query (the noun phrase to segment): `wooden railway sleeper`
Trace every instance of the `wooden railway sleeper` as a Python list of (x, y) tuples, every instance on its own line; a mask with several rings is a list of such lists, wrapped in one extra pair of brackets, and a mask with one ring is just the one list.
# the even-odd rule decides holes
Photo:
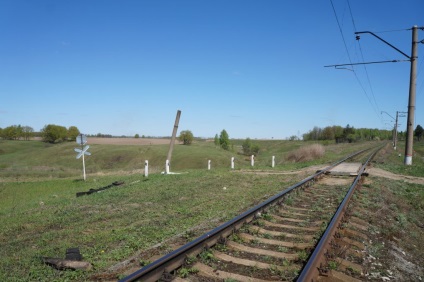
[(224, 245), (227, 243), (227, 238), (223, 236), (219, 236), (221, 237), (217, 240), (217, 243)]
[(162, 273), (161, 280), (162, 281), (167, 281), (165, 282), (172, 281), (175, 277), (175, 275), (167, 271), (165, 271)]
[(330, 242), (330, 246), (335, 249), (341, 248), (339, 247), (341, 246), (336, 243), (336, 240), (332, 239)]
[(323, 267), (322, 263), (320, 263), (320, 266), (318, 268), (319, 274), (323, 276), (327, 277), (329, 276), (329, 272), (328, 267)]
[(324, 257), (328, 259), (329, 257), (330, 259), (331, 255), (328, 250), (329, 249), (327, 249), (324, 254)]
[(348, 250), (347, 246), (344, 246), (340, 248), (340, 251), (335, 253), (336, 255), (336, 257), (345, 257), (346, 255), (347, 250)]

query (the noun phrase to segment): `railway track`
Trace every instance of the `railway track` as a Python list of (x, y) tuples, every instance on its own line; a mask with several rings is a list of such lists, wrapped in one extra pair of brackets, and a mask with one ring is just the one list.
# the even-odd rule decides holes
[[(379, 149), (370, 149), (355, 153), (288, 188), (280, 193), (189, 243), (120, 280), (121, 282), (132, 281), (284, 281), (313, 281), (329, 279), (344, 281), (354, 281), (361, 278), (362, 251), (365, 247), (361, 242), (366, 238), (360, 231), (367, 228), (366, 223), (357, 218), (351, 216), (353, 206), (350, 202), (356, 188), (360, 183), (366, 166)], [(358, 169), (357, 177), (343, 176), (334, 177), (328, 174), (337, 167), (355, 159), (363, 164)]]

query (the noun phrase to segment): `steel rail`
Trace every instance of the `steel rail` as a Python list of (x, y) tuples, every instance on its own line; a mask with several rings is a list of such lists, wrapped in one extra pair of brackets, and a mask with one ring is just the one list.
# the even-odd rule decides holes
[(362, 153), (371, 149), (369, 148), (354, 153), (335, 163), (295, 184), (274, 196), (263, 202), (216, 228), (208, 232), (203, 235), (157, 260), (127, 276), (118, 281), (123, 282), (136, 281), (142, 279), (142, 281), (156, 281), (160, 279), (164, 273), (169, 273), (184, 264), (186, 258), (189, 256), (197, 255), (205, 249), (214, 245), (220, 240), (229, 236), (235, 231), (242, 227), (243, 224), (252, 221), (258, 213), (264, 211), (270, 205), (282, 200), (282, 197), (289, 193), (293, 190), (306, 184), (311, 181), (315, 181), (317, 177), (324, 174), (336, 166)]
[(323, 267), (325, 263), (325, 254), (327, 250), (331, 248), (330, 245), (331, 241), (340, 225), (349, 202), (354, 192), (359, 181), (364, 173), (366, 167), (375, 155), (383, 146), (381, 146), (374, 151), (367, 160), (362, 166), (347, 193), (345, 197), (339, 206), (336, 212), (323, 235), (310, 256), (307, 263), (302, 270), (298, 277), (297, 281), (316, 281), (316, 278), (322, 273), (326, 271)]

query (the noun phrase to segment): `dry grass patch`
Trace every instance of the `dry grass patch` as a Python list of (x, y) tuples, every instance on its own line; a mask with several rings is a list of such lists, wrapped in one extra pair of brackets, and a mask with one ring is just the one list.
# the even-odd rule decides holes
[(287, 159), (288, 160), (292, 162), (300, 162), (309, 161), (313, 160), (318, 159), (324, 156), (325, 150), (324, 146), (320, 144), (313, 144), (311, 145), (305, 146), (298, 149), (288, 154)]

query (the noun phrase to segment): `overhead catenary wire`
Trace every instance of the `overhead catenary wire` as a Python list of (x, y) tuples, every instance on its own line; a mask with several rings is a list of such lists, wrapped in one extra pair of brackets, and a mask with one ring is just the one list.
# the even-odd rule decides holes
[[(363, 65), (366, 75), (371, 92), (373, 99), (373, 100), (378, 111), (379, 113), (380, 111), (380, 110), (374, 94), (373, 88), (371, 83), (367, 69), (365, 64), (363, 64)], [(357, 31), (353, 15), (349, 0), (347, 0), (347, 2), (351, 18), (355, 33)], [(365, 62), (361, 45), (360, 41), (358, 39), (358, 44), (362, 60), (362, 62)]]
[(373, 33), (386, 33), (397, 32), (410, 30), (410, 28), (406, 28), (402, 29), (389, 30), (381, 31), (377, 31)]
[[(424, 77), (421, 82), (417, 83), (417, 90), (416, 94), (417, 98), (421, 93), (421, 92), (424, 88), (423, 89), (424, 83)], [(423, 65), (424, 60), (421, 60), (420, 64), (418, 68), (417, 75), (417, 82), (418, 80), (419, 79), (421, 74), (422, 74), (424, 63)]]
[(361, 88), (370, 104), (377, 116), (380, 117), (380, 116), (376, 107), (372, 102), (366, 90), (356, 73), (352, 63), (351, 57), (349, 51), (347, 47), (346, 41), (341, 27), (340, 22), (338, 18), (337, 13), (332, 0), (330, 0), (331, 5), (335, 16), (340, 33), (345, 47), (346, 51), (350, 64), (353, 67), (350, 69), (354, 74), (356, 79)]

